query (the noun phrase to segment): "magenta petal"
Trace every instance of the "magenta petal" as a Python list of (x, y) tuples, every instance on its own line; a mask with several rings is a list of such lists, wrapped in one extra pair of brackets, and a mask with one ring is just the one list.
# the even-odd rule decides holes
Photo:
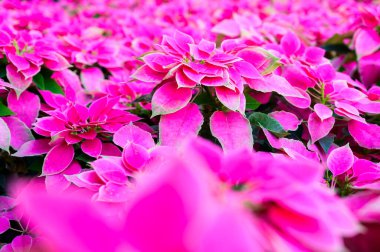
[(24, 70), (28, 69), (30, 67), (30, 63), (23, 57), (19, 56), (15, 54), (9, 54), (7, 55), (10, 62), (16, 67), (18, 72)]
[(262, 79), (262, 77), (256, 68), (251, 64), (247, 62), (243, 61), (238, 61), (233, 64), (242, 77), (244, 77), (252, 79)]
[(9, 81), (12, 85), (12, 87), (15, 91), (17, 95), (19, 95), (29, 87), (32, 82), (32, 78), (29, 78), (25, 79), (23, 75), (21, 73), (17, 72), (17, 70), (13, 65), (9, 64), (6, 66), (7, 76), (7, 77)]
[(193, 137), (197, 135), (203, 123), (203, 117), (197, 105), (193, 103), (190, 103), (184, 108), (172, 114), (166, 115), (161, 116), (159, 126), (159, 137), (161, 145), (175, 145), (190, 137)]
[(30, 251), (32, 246), (32, 237), (28, 235), (20, 235), (13, 239), (12, 243), (11, 244), (12, 247), (15, 252), (17, 251), (18, 252), (26, 251)]
[(147, 149), (140, 145), (132, 142), (125, 146), (122, 155), (123, 161), (126, 165), (129, 168), (133, 170), (139, 170), (144, 167), (150, 156), (150, 155)]
[(166, 74), (161, 72), (158, 72), (152, 69), (147, 65), (144, 65), (139, 68), (136, 71), (131, 77), (141, 81), (148, 82), (160, 83), (164, 78)]
[(96, 200), (100, 201), (109, 202), (125, 202), (130, 198), (132, 193), (130, 188), (128, 188), (126, 184), (122, 185), (110, 182), (103, 186), (99, 188), (99, 192), (96, 198)]
[(213, 27), (211, 31), (214, 33), (222, 34), (232, 38), (237, 37), (240, 35), (240, 30), (239, 26), (235, 20), (229, 19), (230, 20), (227, 19), (223, 20), (219, 23)]
[(312, 142), (313, 143), (314, 143), (324, 137), (330, 132), (333, 127), (335, 122), (335, 118), (331, 117), (322, 121), (318, 116), (316, 113), (311, 113), (308, 119), (308, 129), (311, 136)]
[(284, 111), (276, 111), (269, 114), (269, 115), (278, 121), (284, 129), (286, 131), (295, 131), (301, 123), (302, 120), (298, 119), (297, 116), (292, 113)]
[(369, 149), (380, 149), (380, 126), (379, 126), (375, 124), (363, 123), (355, 120), (351, 120), (348, 124), (348, 129), (351, 135), (358, 144), (363, 147)]
[(49, 145), (50, 139), (38, 139), (36, 140), (32, 140), (25, 143), (19, 148), (17, 152), (13, 154), (13, 156), (20, 157), (41, 155), (47, 153), (52, 147)]
[(40, 108), (40, 100), (38, 96), (30, 92), (26, 91), (25, 91), (17, 98), (16, 92), (10, 92), (7, 99), (8, 105), (8, 106), (15, 114), (15, 115), (29, 127), (32, 127), (32, 123), (34, 123), (38, 115)]
[(253, 82), (248, 83), (251, 88), (264, 93), (269, 92), (276, 92), (281, 95), (287, 97), (287, 96), (292, 97), (303, 98), (303, 95), (295, 88), (284, 78), (280, 76), (271, 74), (273, 75), (271, 75), (266, 77), (264, 81), (260, 80), (257, 80)]
[(218, 139), (222, 146), (225, 151), (229, 151), (246, 148), (249, 150), (251, 150), (253, 146), (253, 141), (252, 130), (249, 121), (242, 115), (238, 112), (225, 112), (217, 111), (213, 113), (210, 119), (210, 127), (212, 135)]
[(325, 105), (319, 103), (314, 105), (314, 110), (315, 112), (321, 120), (324, 120), (328, 118), (332, 117), (333, 113), (333, 111)]
[(153, 148), (155, 145), (154, 141), (150, 133), (132, 124), (129, 124), (119, 129), (114, 135), (113, 140), (115, 144), (123, 148), (127, 145), (128, 142), (131, 142), (136, 143), (143, 146), (147, 149)]
[(168, 114), (173, 113), (181, 109), (187, 105), (190, 101), (192, 96), (192, 89), (188, 88), (179, 88), (175, 82), (171, 82), (165, 84), (158, 89), (154, 94), (152, 98), (152, 117), (159, 115)]
[(380, 47), (380, 35), (373, 29), (359, 29), (356, 33), (354, 39), (355, 48), (356, 52), (359, 57), (359, 58), (363, 56), (369, 55), (377, 51)]
[(67, 60), (61, 55), (57, 53), (54, 52), (54, 60), (52, 56), (50, 59), (45, 58), (44, 61), (44, 65), (51, 70), (56, 71), (61, 71), (66, 69), (70, 67), (71, 66)]
[[(104, 215), (109, 208), (106, 207), (102, 208), (98, 205), (91, 203), (84, 197), (80, 197), (77, 195), (68, 195), (44, 194), (41, 189), (35, 188), (30, 189), (23, 198), (22, 202), (22, 206), (25, 212), (32, 218), (33, 222), (39, 223), (39, 231), (44, 234), (44, 239), (51, 247), (51, 251), (89, 251), (93, 252), (116, 251), (120, 244), (120, 239), (117, 234), (116, 229)], [(14, 250), (17, 251), (29, 251), (25, 245), (25, 250)], [(101, 239), (91, 239), (95, 237), (101, 237)]]
[(128, 181), (128, 174), (126, 170), (124, 169), (121, 158), (117, 157), (104, 157), (102, 158), (97, 160), (91, 163), (92, 166), (96, 172), (99, 177), (105, 182), (111, 181), (114, 183), (122, 184), (126, 184)]
[(176, 62), (174, 57), (160, 53), (148, 53), (142, 57), (142, 59), (146, 65), (147, 65), (152, 69), (155, 71), (160, 72), (166, 73), (170, 70), (167, 68)]
[(98, 92), (102, 90), (102, 81), (104, 80), (104, 76), (102, 72), (99, 68), (94, 67), (92, 68), (83, 69), (80, 74), (81, 80), (87, 91), (94, 92)]
[(286, 54), (287, 55), (289, 56), (297, 52), (301, 45), (301, 43), (298, 37), (292, 32), (289, 32), (283, 36), (280, 43), (282, 48)]
[(9, 128), (6, 122), (0, 117), (0, 149), (2, 149), (8, 152), (9, 152), (9, 148), (11, 144), (11, 133)]
[(240, 95), (238, 91), (234, 91), (228, 88), (224, 87), (216, 87), (215, 89), (217, 97), (222, 104), (231, 110), (235, 111), (239, 109), (240, 103)]
[(44, 161), (42, 170), (42, 174), (45, 175), (52, 175), (57, 174), (63, 171), (70, 165), (73, 160), (74, 156), (74, 148), (72, 145), (68, 145), (64, 143), (63, 143), (53, 147), (47, 154)]
[(6, 231), (10, 228), (10, 223), (8, 218), (1, 216), (0, 219), (0, 234), (4, 233)]
[(10, 129), (13, 129), (10, 131), (11, 135), (11, 140), (10, 144), (13, 149), (17, 150), (25, 143), (29, 141), (34, 140), (34, 138), (32, 134), (30, 129), (21, 121), (16, 117), (12, 116), (10, 117), (3, 117), (3, 119), (7, 124)]
[(353, 153), (348, 144), (347, 145), (334, 149), (329, 155), (327, 159), (327, 166), (334, 176), (337, 176), (344, 173), (352, 167), (354, 163), (354, 157)]
[(192, 88), (196, 86), (197, 82), (196, 82), (192, 80), (186, 75), (185, 75), (183, 71), (177, 71), (175, 75), (176, 80), (178, 87), (183, 87)]
[(65, 176), (66, 175), (71, 175), (80, 173), (81, 169), (81, 167), (78, 162), (72, 162), (70, 166), (62, 173), (54, 175), (46, 176), (45, 181), (46, 189), (50, 192), (56, 193), (57, 192), (61, 192), (65, 190), (69, 187), (71, 183)]
[(301, 89), (297, 88), (294, 88), (303, 96), (301, 97), (285, 96), (285, 99), (295, 107), (304, 109), (309, 107), (311, 103), (311, 99), (308, 93), (305, 91)]
[(90, 156), (97, 158), (101, 153), (102, 149), (102, 141), (97, 138), (90, 140), (86, 140), (81, 144), (81, 148), (83, 152)]

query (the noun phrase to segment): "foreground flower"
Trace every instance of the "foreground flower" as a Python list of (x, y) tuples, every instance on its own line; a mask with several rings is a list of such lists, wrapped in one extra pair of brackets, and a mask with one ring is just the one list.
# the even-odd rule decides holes
[[(245, 99), (243, 93), (245, 83), (263, 79), (254, 66), (229, 52), (225, 52), (223, 48), (217, 49), (215, 43), (205, 40), (195, 43), (192, 37), (186, 34), (176, 31), (172, 37), (164, 36), (162, 43), (158, 45), (159, 51), (146, 54), (141, 58), (145, 64), (137, 70), (133, 76), (136, 79), (147, 82), (152, 82), (156, 84), (164, 83), (154, 94), (152, 100), (152, 109), (153, 116), (157, 115), (173, 113), (186, 106), (190, 100), (193, 93), (192, 90), (198, 85), (215, 88), (215, 93), (220, 102), (228, 108), (234, 111), (238, 110), (243, 112), (245, 108)], [(167, 100), (178, 99), (177, 103), (168, 105)]]
[[(150, 162), (148, 171), (135, 177), (133, 190), (126, 193), (129, 197), (126, 203), (112, 206), (90, 203), (85, 196), (71, 193), (60, 196), (50, 196), (34, 185), (28, 187), (19, 197), (24, 208), (38, 226), (38, 230), (48, 238), (45, 245), (58, 250), (72, 251), (74, 248), (80, 251), (115, 251), (122, 249), (134, 249), (140, 251), (237, 251), (292, 251), (296, 250), (337, 251), (343, 249), (342, 237), (354, 235), (360, 230), (353, 216), (344, 204), (319, 182), (321, 170), (317, 164), (309, 161), (293, 161), (282, 156), (273, 157), (264, 153), (252, 153), (245, 149), (224, 155), (219, 147), (198, 138), (183, 145), (177, 153), (162, 152), (165, 162)], [(108, 178), (115, 179), (116, 170), (108, 169), (108, 173), (104, 173)], [(99, 162), (96, 169), (105, 169), (108, 165), (104, 166)], [(94, 243), (90, 237), (103, 237)], [(118, 211), (112, 211), (114, 206)], [(247, 169), (241, 170), (242, 165)], [(62, 203), (67, 207), (61, 208)], [(67, 237), (63, 242), (62, 237)]]

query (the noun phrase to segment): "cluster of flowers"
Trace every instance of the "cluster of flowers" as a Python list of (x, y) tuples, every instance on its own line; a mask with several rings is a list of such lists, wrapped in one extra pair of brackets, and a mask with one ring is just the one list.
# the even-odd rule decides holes
[[(155, 0), (138, 1), (104, 0), (77, 1), (3, 0), (0, 5), (0, 171), (5, 182), (0, 185), (0, 251), (343, 251), (371, 251), (380, 245), (376, 238), (380, 230), (380, 7), (371, 1), (302, 0), (296, 1), (211, 1), (206, 5), (200, 0), (165, 1)], [(29, 181), (14, 182), (14, 177), (30, 177)]]

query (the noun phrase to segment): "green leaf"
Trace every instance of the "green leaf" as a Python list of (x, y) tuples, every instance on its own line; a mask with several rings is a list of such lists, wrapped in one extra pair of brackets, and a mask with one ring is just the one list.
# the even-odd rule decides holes
[(325, 153), (329, 153), (328, 152), (331, 146), (334, 141), (334, 136), (327, 136), (323, 138), (318, 141), (321, 146), (323, 149)]
[(86, 163), (91, 162), (95, 160), (94, 158), (84, 153), (81, 153), (75, 157), (76, 160), (81, 161)]
[(45, 80), (45, 89), (43, 90), (48, 90), (52, 92), (52, 93), (59, 94), (64, 94), (63, 90), (56, 82), (56, 81), (50, 78), (46, 79)]
[(33, 77), (33, 81), (39, 89), (44, 90), (45, 90), (45, 83), (43, 75), (40, 73), (39, 73)]
[(52, 74), (48, 73), (44, 75), (41, 73), (40, 73), (33, 77), (33, 80), (37, 87), (42, 90), (48, 90), (56, 94), (64, 94), (64, 93), (63, 89), (59, 86), (55, 80), (50, 77), (50, 75)]
[(253, 112), (248, 118), (251, 123), (255, 125), (259, 126), (268, 130), (274, 133), (282, 134), (286, 133), (285, 131), (279, 122), (275, 119), (271, 117), (266, 114), (259, 112)]
[(5, 104), (4, 106), (3, 99), (0, 98), (0, 116), (9, 116), (14, 114), (14, 112), (9, 109)]
[(6, 70), (5, 66), (0, 66), (0, 78), (2, 78), (6, 76)]
[(208, 94), (205, 92), (198, 91), (200, 92), (196, 97), (193, 102), (197, 104), (197, 105), (201, 105), (208, 104), (210, 103), (210, 99)]
[(259, 102), (250, 95), (247, 93), (243, 94), (245, 95), (246, 101), (246, 109), (254, 110), (258, 108), (261, 104), (260, 102)]
[(2, 103), (0, 103), (0, 116), (9, 116), (14, 114), (9, 108)]

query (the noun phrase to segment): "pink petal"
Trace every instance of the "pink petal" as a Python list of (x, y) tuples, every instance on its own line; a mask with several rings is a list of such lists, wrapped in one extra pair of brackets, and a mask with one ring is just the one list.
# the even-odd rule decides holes
[(99, 177), (105, 182), (111, 181), (114, 183), (122, 184), (126, 184), (128, 181), (128, 174), (126, 170), (124, 169), (121, 158), (111, 157), (104, 157), (102, 158), (97, 160), (91, 163), (92, 166), (96, 172)]
[(356, 33), (354, 37), (354, 41), (356, 53), (360, 57), (358, 58), (369, 55), (377, 51), (380, 47), (380, 37), (378, 33), (375, 30), (371, 29), (359, 29)]
[(298, 119), (297, 116), (292, 113), (284, 111), (276, 111), (269, 114), (269, 115), (278, 121), (285, 130), (286, 131), (295, 131), (301, 123), (302, 120)]
[(292, 32), (289, 32), (283, 36), (280, 43), (282, 48), (286, 54), (287, 55), (289, 56), (296, 53), (299, 49), (301, 47), (301, 43), (298, 37)]
[(8, 105), (8, 106), (15, 114), (19, 119), (25, 123), (28, 127), (32, 127), (32, 123), (34, 123), (38, 115), (40, 108), (40, 100), (38, 96), (30, 92), (26, 91), (24, 91), (18, 98), (15, 92), (10, 92), (7, 99)]
[(28, 235), (21, 235), (14, 238), (11, 244), (12, 247), (15, 252), (17, 251), (18, 252), (30, 251), (32, 246), (32, 237)]
[(232, 38), (237, 37), (240, 35), (240, 30), (239, 26), (236, 22), (235, 20), (230, 19), (228, 20), (223, 20), (219, 23), (213, 27), (211, 31), (214, 33), (222, 34)]
[(184, 33), (177, 30), (174, 33), (174, 38), (176, 43), (184, 52), (188, 52), (189, 50), (189, 44), (194, 44), (194, 41), (192, 37), (187, 34)]
[(95, 67), (84, 69), (83, 69), (80, 74), (81, 80), (87, 91), (94, 92), (98, 92), (102, 90), (103, 90), (102, 83), (103, 79), (104, 81), (104, 76), (102, 72), (99, 68)]
[(101, 155), (106, 156), (121, 156), (122, 153), (118, 147), (112, 143), (102, 143), (102, 150)]
[(29, 87), (32, 82), (32, 78), (29, 78), (25, 79), (23, 75), (21, 73), (17, 72), (17, 70), (13, 65), (9, 64), (6, 66), (7, 76), (7, 77), (9, 81), (12, 85), (12, 87), (15, 91), (17, 95), (19, 95)]
[(104, 183), (94, 170), (90, 170), (88, 171), (84, 171), (78, 174), (72, 175), (64, 175), (65, 178), (72, 183), (78, 187), (85, 188), (86, 188), (92, 191), (98, 191), (99, 189)]
[(295, 87), (295, 89), (303, 96), (301, 97), (285, 96), (285, 99), (294, 106), (298, 108), (304, 109), (309, 107), (311, 103), (311, 99), (308, 93), (305, 91), (299, 88)]
[(210, 127), (212, 135), (218, 139), (222, 146), (225, 151), (230, 151), (246, 148), (251, 151), (253, 146), (253, 141), (252, 130), (249, 121), (238, 112), (225, 112), (217, 111), (213, 113), (210, 119)]
[(158, 84), (159, 83), (163, 80), (166, 74), (161, 72), (158, 72), (154, 70), (147, 65), (144, 65), (139, 68), (136, 71), (132, 76), (132, 78), (142, 81), (147, 82), (153, 82)]
[(0, 234), (4, 233), (6, 231), (10, 228), (10, 223), (8, 218), (1, 216), (0, 217)]
[(6, 122), (0, 117), (0, 133), (1, 131), (0, 138), (0, 149), (2, 149), (8, 152), (9, 152), (9, 148), (11, 144), (11, 133), (9, 128)]
[(15, 54), (9, 54), (7, 55), (10, 62), (16, 67), (18, 72), (28, 69), (30, 67), (30, 63), (23, 57), (19, 56)]
[(155, 145), (155, 143), (150, 133), (132, 124), (129, 124), (119, 129), (114, 135), (113, 140), (115, 144), (123, 148), (130, 142), (139, 144), (147, 149), (153, 148)]
[(73, 161), (70, 166), (62, 173), (54, 175), (46, 176), (45, 181), (46, 189), (50, 192), (57, 193), (62, 192), (67, 189), (70, 186), (71, 182), (64, 176), (67, 175), (72, 175), (80, 173), (81, 169), (81, 167), (78, 162)]
[(32, 140), (25, 143), (19, 148), (17, 152), (12, 155), (18, 157), (31, 156), (35, 156), (44, 154), (48, 152), (52, 147), (49, 145), (50, 139), (38, 139), (36, 140)]
[(61, 71), (66, 69), (70, 67), (71, 66), (67, 60), (61, 55), (57, 53), (54, 52), (53, 54), (54, 56), (54, 60), (52, 56), (50, 59), (44, 58), (44, 65), (48, 68), (53, 71)]
[(16, 117), (12, 116), (10, 117), (3, 117), (3, 119), (7, 124), (10, 129), (13, 129), (10, 131), (11, 135), (11, 147), (16, 150), (17, 150), (25, 143), (29, 141), (34, 140), (34, 138), (32, 134), (30, 129), (21, 121)]
[(228, 88), (224, 87), (216, 87), (215, 89), (217, 97), (222, 104), (231, 110), (235, 111), (239, 109), (240, 103), (240, 95), (238, 91), (234, 91)]
[(57, 174), (63, 171), (70, 165), (73, 160), (74, 156), (74, 148), (72, 145), (68, 145), (64, 143), (63, 143), (53, 147), (47, 154), (44, 161), (42, 169), (42, 174), (46, 176), (47, 175), (52, 175)]
[(322, 121), (318, 116), (316, 113), (313, 113), (309, 115), (308, 122), (308, 129), (311, 136), (312, 143), (314, 143), (324, 137), (330, 132), (333, 127), (335, 122), (335, 118), (331, 117)]
[(258, 91), (266, 93), (267, 92), (276, 92), (281, 95), (285, 97), (289, 97), (304, 98), (303, 96), (297, 89), (290, 85), (290, 83), (284, 78), (280, 76), (272, 74), (272, 75), (266, 77), (264, 81), (259, 80), (252, 82), (248, 83), (251, 88)]
[(196, 82), (192, 80), (186, 75), (185, 75), (183, 71), (177, 71), (175, 75), (176, 80), (178, 87), (183, 87), (192, 88), (196, 86), (197, 82)]
[(37, 122), (35, 123), (35, 127), (43, 130), (49, 132), (59, 132), (65, 130), (66, 130), (66, 125), (65, 121), (55, 117), (44, 117), (42, 118), (38, 118)]
[(241, 75), (243, 77), (251, 79), (262, 79), (262, 77), (256, 68), (251, 64), (247, 62), (243, 61), (238, 61), (240, 62), (236, 62), (233, 64), (237, 70)]
[(172, 114), (166, 115), (161, 116), (159, 124), (159, 137), (161, 145), (175, 145), (181, 142), (185, 139), (196, 136), (200, 130), (203, 123), (203, 116), (200, 111), (197, 105), (193, 103), (189, 103), (186, 107)]
[(192, 89), (188, 88), (178, 88), (176, 82), (169, 82), (160, 87), (154, 94), (152, 98), (152, 117), (159, 115), (168, 114), (173, 113), (183, 108), (190, 102), (192, 95)]
[(97, 138), (90, 140), (86, 140), (81, 144), (81, 148), (83, 152), (92, 157), (94, 157), (96, 158), (101, 154), (102, 150), (102, 141)]
[(211, 77), (205, 76), (207, 77), (202, 78), (201, 83), (202, 85), (207, 86), (215, 87), (219, 86), (223, 86), (228, 83), (228, 80), (224, 79), (226, 78), (215, 76), (217, 77)]
[(122, 155), (123, 161), (129, 169), (130, 168), (132, 171), (139, 170), (144, 167), (150, 156), (150, 155), (146, 148), (138, 144), (131, 142), (125, 146)]
[(146, 65), (147, 65), (152, 69), (155, 71), (160, 72), (167, 73), (169, 70), (169, 68), (172, 64), (177, 63), (173, 57), (171, 56), (160, 53), (148, 53), (142, 57), (142, 59)]
[(327, 166), (334, 176), (337, 176), (344, 173), (352, 167), (354, 163), (354, 156), (348, 144), (347, 145), (334, 149), (329, 155), (327, 159)]
[(380, 51), (376, 52), (376, 53), (363, 57), (359, 60), (359, 71), (361, 78), (362, 82), (366, 85), (369, 86), (375, 83), (380, 80)]
[(105, 185), (101, 187), (100, 186), (99, 192), (96, 198), (96, 200), (100, 201), (109, 202), (125, 202), (130, 198), (132, 193), (131, 189), (126, 186), (128, 185), (122, 185), (110, 182), (109, 182)]
[[(190, 222), (194, 217), (196, 213), (203, 213), (200, 208), (207, 201), (204, 184), (208, 182), (201, 181), (199, 176), (196, 176), (196, 169), (191, 169), (184, 161), (176, 160), (159, 171), (154, 178), (141, 181), (143, 184), (136, 193), (130, 205), (129, 211), (126, 216), (124, 236), (129, 244), (137, 251), (188, 251), (184, 238), (188, 230)], [(150, 209), (154, 209), (153, 213)]]
[[(45, 194), (35, 186), (24, 192), (22, 199), (22, 207), (34, 223), (38, 223), (38, 232), (44, 235), (46, 241), (53, 251), (90, 251), (94, 252), (117, 251), (121, 241), (121, 237), (117, 235), (116, 225), (106, 218), (104, 213), (109, 211), (109, 208), (103, 208), (90, 202), (85, 198), (70, 194), (65, 196), (53, 194)], [(101, 239), (91, 239), (94, 237), (101, 237)]]
[(348, 124), (348, 128), (349, 132), (356, 142), (361, 146), (368, 149), (380, 149), (380, 126), (379, 126), (375, 124), (363, 123), (355, 120), (351, 120)]
[(313, 47), (310, 47), (306, 48), (305, 53), (305, 59), (309, 62), (315, 64), (316, 64), (320, 63), (323, 58), (324, 54), (325, 54), (325, 50), (321, 48), (311, 46)]
[(314, 110), (315, 112), (322, 121), (331, 117), (332, 117), (333, 113), (332, 110), (325, 105), (318, 103), (314, 105)]

